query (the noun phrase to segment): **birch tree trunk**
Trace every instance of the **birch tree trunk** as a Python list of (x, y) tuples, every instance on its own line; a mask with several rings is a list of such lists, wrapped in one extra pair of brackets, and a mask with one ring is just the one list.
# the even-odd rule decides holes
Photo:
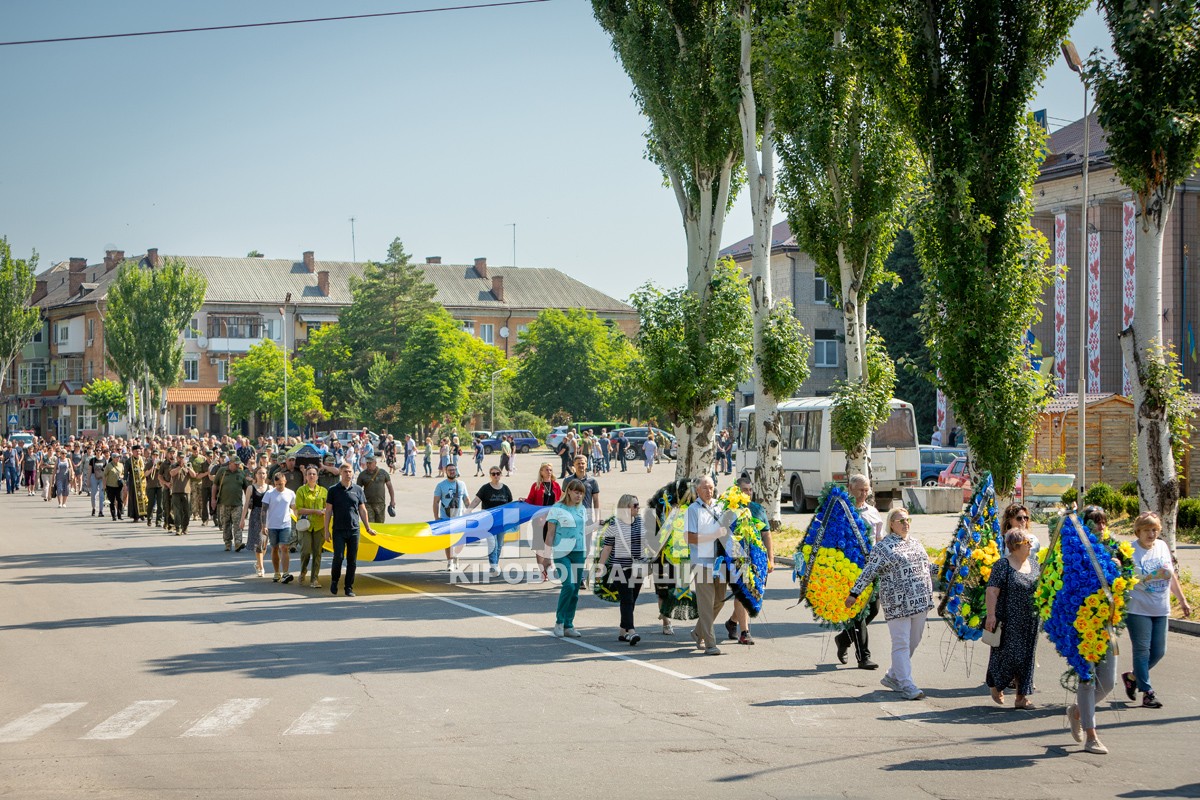
[(769, 105), (764, 112), (760, 138), (758, 104), (753, 82), (752, 63), (752, 17), (750, 0), (743, 0), (740, 9), (741, 18), (739, 76), (740, 100), (738, 111), (743, 143), (743, 155), (752, 210), (751, 270), (750, 291), (753, 313), (754, 344), (753, 375), (755, 410), (756, 469), (754, 476), (755, 492), (766, 513), (772, 532), (780, 528), (780, 499), (783, 476), (781, 452), (781, 427), (778, 399), (766, 384), (763, 371), (764, 336), (773, 306), (770, 258), (772, 221), (776, 202), (774, 160), (774, 119)]
[(1142, 220), (1137, 230), (1135, 304), (1134, 323), (1120, 334), (1122, 354), (1130, 376), (1137, 423), (1138, 488), (1141, 511), (1155, 511), (1161, 517), (1163, 538), (1174, 554), (1179, 489), (1171, 444), (1171, 434), (1165, 403), (1148, 381), (1150, 359), (1163, 359), (1165, 350), (1162, 327), (1162, 256), (1163, 238), (1171, 206), (1170, 198), (1157, 191), (1141, 209)]
[[(844, 244), (839, 244), (837, 252), (842, 293), (840, 298), (845, 332), (845, 351), (846, 379), (848, 383), (864, 385), (868, 378), (865, 351), (866, 329), (865, 325), (866, 309), (865, 299), (861, 298), (862, 272), (846, 255)], [(860, 474), (870, 477), (870, 436), (862, 442), (855, 444), (841, 442), (846, 448), (846, 466), (848, 475)]]
[[(675, 194), (683, 220), (687, 245), (688, 289), (703, 298), (715, 272), (733, 173), (732, 158), (716, 173), (701, 172), (697, 174), (699, 203), (693, 203), (678, 172), (665, 168)], [(699, 411), (689, 419), (680, 419), (674, 427), (679, 449), (676, 465), (676, 479), (694, 479), (711, 471), (715, 453), (715, 408), (710, 406)]]

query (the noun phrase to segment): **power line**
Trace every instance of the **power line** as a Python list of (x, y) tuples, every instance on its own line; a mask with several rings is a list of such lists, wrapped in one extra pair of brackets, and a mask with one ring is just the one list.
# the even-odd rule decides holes
[(84, 41), (172, 34), (215, 31), (324, 22), (386, 17), (492, 8), (547, 2), (550, 0), (503, 0), (498, 2), (386, 12), (304, 19), (263, 22), (162, 30), (68, 37), (0, 42), (0, 46), (10, 46)]

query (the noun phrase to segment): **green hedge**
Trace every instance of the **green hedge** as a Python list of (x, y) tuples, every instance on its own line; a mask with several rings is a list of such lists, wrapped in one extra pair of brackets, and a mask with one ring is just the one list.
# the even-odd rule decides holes
[(1184, 498), (1179, 503), (1177, 517), (1177, 527), (1183, 529), (1200, 529), (1200, 499), (1194, 498)]
[(1138, 495), (1138, 486), (1136, 481), (1131, 481), (1122, 485), (1118, 490), (1120, 494), (1136, 498)]

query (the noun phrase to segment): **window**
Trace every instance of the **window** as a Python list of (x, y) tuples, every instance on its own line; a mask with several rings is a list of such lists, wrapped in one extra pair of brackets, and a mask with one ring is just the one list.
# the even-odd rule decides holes
[(828, 304), (830, 295), (828, 284), (824, 277), (817, 275), (814, 281), (814, 302), (818, 304)]
[(55, 342), (61, 344), (69, 341), (69, 327), (68, 323), (64, 322), (62, 323), (55, 323)]
[(261, 337), (275, 340), (280, 340), (281, 320), (272, 318), (266, 318), (263, 323), (264, 331)]
[(208, 338), (258, 339), (263, 337), (264, 319), (260, 316), (210, 316), (208, 318)]
[(44, 336), (44, 328), (40, 326), (31, 339), (31, 343), (42, 343)]
[(77, 435), (85, 431), (92, 431), (97, 429), (97, 416), (94, 410), (84, 406), (79, 409), (78, 418), (78, 426)]
[(494, 344), (494, 324), (481, 324), (479, 327), (479, 338), (484, 342), (488, 344)]
[(186, 340), (193, 340), (199, 338), (199, 323), (197, 318), (193, 318), (184, 329), (183, 334), (183, 338)]
[(914, 416), (911, 410), (907, 408), (901, 407), (891, 409), (889, 418), (874, 431), (872, 438), (872, 448), (909, 448), (917, 446)]
[(46, 388), (47, 382), (47, 366), (45, 362), (28, 362), (20, 364), (18, 371), (18, 394), (35, 394), (43, 392)]
[(220, 383), (227, 383), (228, 379), (229, 359), (220, 359), (216, 361), (217, 373), (217, 381)]
[(813, 347), (815, 366), (820, 367), (838, 367), (838, 343), (835, 330), (829, 329), (816, 329), (814, 333), (814, 347)]
[(185, 404), (183, 411), (183, 426), (187, 431), (197, 426), (197, 406), (193, 404)]
[(94, 374), (93, 361), (89, 360), (87, 363), (86, 374), (86, 380), (89, 382), (93, 380)]
[(94, 340), (94, 327), (95, 319), (89, 317), (87, 320), (86, 330), (87, 328), (87, 343), (90, 347)]
[(517, 334), (518, 340), (527, 333), (528, 329), (528, 325), (522, 324), (517, 326)]
[(199, 357), (194, 355), (185, 355), (183, 361), (183, 378), (185, 382), (198, 382), (199, 378), (198, 372), (199, 370)]
[(475, 320), (463, 320), (461, 322), (462, 330), (467, 333), (471, 335), (475, 335)]
[(79, 382), (83, 380), (83, 369), (84, 367), (82, 358), (62, 358), (57, 361), (56, 369), (55, 384), (65, 381)]

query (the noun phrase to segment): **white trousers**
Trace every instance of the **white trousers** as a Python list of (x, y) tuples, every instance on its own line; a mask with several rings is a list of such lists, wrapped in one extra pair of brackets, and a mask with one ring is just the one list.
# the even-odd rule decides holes
[(918, 689), (913, 681), (911, 658), (921, 641), (925, 625), (927, 613), (922, 613), (904, 617), (894, 618), (887, 621), (891, 640), (891, 666), (887, 674), (903, 689), (910, 692)]

